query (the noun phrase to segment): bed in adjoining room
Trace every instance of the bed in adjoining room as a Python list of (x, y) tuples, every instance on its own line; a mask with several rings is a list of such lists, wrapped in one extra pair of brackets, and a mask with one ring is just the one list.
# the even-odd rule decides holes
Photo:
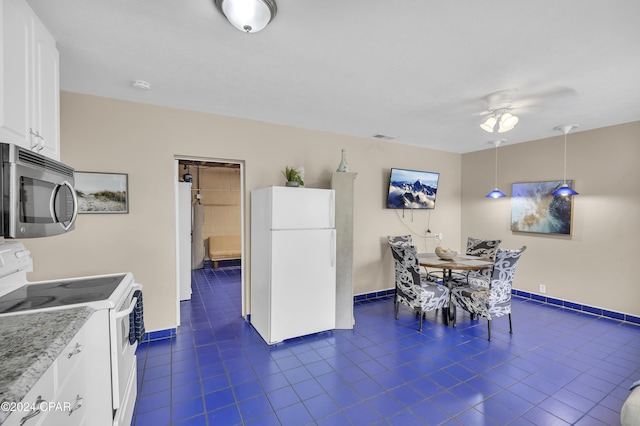
[(240, 235), (216, 235), (208, 237), (208, 254), (214, 268), (218, 268), (218, 262), (224, 260), (234, 260), (241, 259), (241, 239)]

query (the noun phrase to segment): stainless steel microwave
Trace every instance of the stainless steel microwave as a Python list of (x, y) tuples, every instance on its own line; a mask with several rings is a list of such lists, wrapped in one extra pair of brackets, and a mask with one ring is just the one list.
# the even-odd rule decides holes
[(74, 230), (78, 209), (78, 202), (74, 187), (74, 169), (64, 164), (37, 153), (12, 144), (0, 143), (1, 168), (0, 172), (1, 204), (0, 210), (2, 231), (5, 238), (27, 238), (44, 237), (62, 234)]

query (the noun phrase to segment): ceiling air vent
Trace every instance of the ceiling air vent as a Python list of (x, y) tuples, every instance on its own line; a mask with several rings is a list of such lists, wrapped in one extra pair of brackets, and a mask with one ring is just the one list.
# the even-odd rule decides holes
[(373, 137), (382, 140), (394, 140), (395, 138), (396, 137), (382, 134), (374, 134)]

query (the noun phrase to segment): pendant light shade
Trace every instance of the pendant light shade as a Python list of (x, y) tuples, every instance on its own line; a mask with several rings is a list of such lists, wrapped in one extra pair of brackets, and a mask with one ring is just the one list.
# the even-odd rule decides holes
[(497, 188), (496, 188), (486, 195), (487, 198), (501, 198), (507, 196)]
[(559, 188), (553, 192), (553, 195), (560, 196), (565, 196), (580, 195), (576, 191), (571, 188), (565, 183)]
[(497, 181), (498, 167), (498, 156), (497, 158), (498, 147), (501, 143), (505, 141), (504, 139), (502, 140), (498, 140), (489, 142), (495, 146), (495, 188), (491, 192), (486, 195), (487, 198), (501, 198), (507, 196), (498, 189)]
[(576, 124), (569, 124), (571, 125), (566, 125), (555, 127), (554, 130), (561, 131), (564, 133), (564, 164), (563, 181), (563, 185), (555, 191), (553, 193), (554, 196), (569, 196), (578, 195), (580, 194), (568, 186), (566, 178), (566, 150), (567, 134), (573, 129), (579, 126)]
[(275, 17), (277, 10), (277, 6), (274, 0), (215, 0), (216, 5), (233, 26), (242, 31), (249, 33), (257, 32), (265, 28), (268, 23)]

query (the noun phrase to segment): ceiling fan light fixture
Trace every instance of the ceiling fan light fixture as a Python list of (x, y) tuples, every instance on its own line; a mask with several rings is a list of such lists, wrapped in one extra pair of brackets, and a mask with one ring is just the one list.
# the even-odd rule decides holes
[(500, 133), (506, 132), (512, 130), (519, 121), (518, 117), (506, 111), (500, 118), (500, 123), (498, 131)]
[(486, 121), (481, 124), (480, 127), (484, 130), (490, 133), (491, 133), (495, 130), (494, 129), (497, 122), (496, 116), (492, 115), (488, 117)]
[(216, 5), (223, 14), (232, 25), (241, 31), (249, 33), (254, 33), (264, 29), (269, 22), (275, 17), (277, 10), (277, 6), (275, 0), (215, 0)]

